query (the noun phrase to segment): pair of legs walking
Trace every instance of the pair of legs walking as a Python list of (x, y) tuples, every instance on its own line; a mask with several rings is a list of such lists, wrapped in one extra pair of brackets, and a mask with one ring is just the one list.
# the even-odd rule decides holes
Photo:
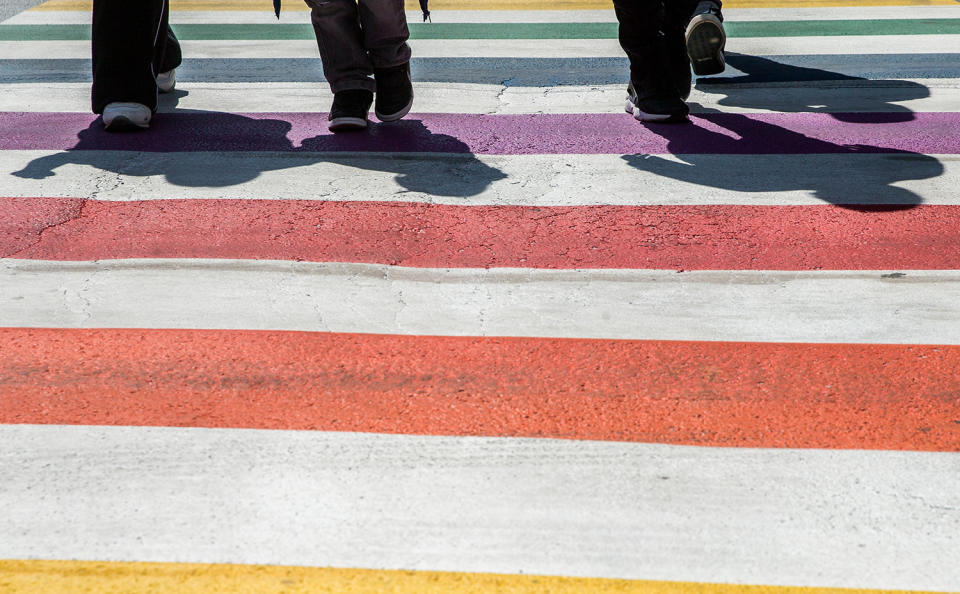
[(94, 0), (92, 23), (92, 64), (93, 68), (92, 111), (102, 115), (107, 129), (146, 128), (157, 107), (158, 93), (172, 90), (175, 84), (174, 69), (182, 63), (179, 43), (168, 25), (169, 0)]
[(716, 74), (724, 69), (723, 49), (725, 41), (719, 0), (613, 0), (619, 24), (619, 40), (630, 61), (630, 83), (628, 87), (627, 110), (642, 121), (685, 121), (689, 111), (685, 103), (691, 89), (691, 60), (696, 74)]
[[(306, 0), (312, 11), (312, 19), (325, 75), (336, 97), (330, 115), (330, 129), (336, 131), (366, 128), (368, 112), (376, 92), (376, 114), (381, 121), (394, 121), (406, 115), (412, 106), (413, 92), (409, 68), (410, 52), (403, 0)], [(168, 24), (170, 0), (94, 0), (92, 46), (93, 70), (92, 106), (94, 113), (102, 114), (107, 129), (146, 128), (157, 107), (159, 92), (173, 90), (174, 70), (181, 62), (180, 46)]]
[(376, 93), (375, 113), (381, 121), (395, 121), (407, 114), (412, 106), (413, 94), (409, 64), (411, 53), (407, 40), (409, 36), (403, 0), (305, 0), (311, 10), (311, 18), (320, 53), (325, 76), (334, 94), (334, 102), (329, 115), (329, 129), (335, 132), (364, 129), (367, 125), (367, 115)]

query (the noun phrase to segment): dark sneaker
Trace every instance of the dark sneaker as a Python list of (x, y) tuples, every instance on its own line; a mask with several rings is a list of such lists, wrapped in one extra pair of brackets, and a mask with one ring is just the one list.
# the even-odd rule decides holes
[(651, 94), (643, 92), (642, 88), (632, 82), (628, 85), (625, 111), (633, 115), (637, 120), (645, 122), (679, 123), (688, 121), (689, 108), (676, 94), (670, 93)]
[(722, 22), (722, 15), (716, 4), (708, 0), (700, 3), (686, 30), (686, 47), (695, 73), (699, 76), (717, 74), (722, 72), (725, 68), (724, 50), (726, 38)]
[(390, 122), (398, 120), (405, 116), (411, 110), (413, 99), (413, 90), (410, 72), (409, 63), (386, 69), (376, 69), (374, 75), (377, 87), (375, 112), (378, 119), (384, 122)]
[(334, 94), (334, 99), (329, 116), (329, 131), (336, 132), (354, 131), (366, 129), (368, 122), (367, 118), (370, 107), (373, 101), (373, 92), (363, 89), (352, 89), (338, 92)]

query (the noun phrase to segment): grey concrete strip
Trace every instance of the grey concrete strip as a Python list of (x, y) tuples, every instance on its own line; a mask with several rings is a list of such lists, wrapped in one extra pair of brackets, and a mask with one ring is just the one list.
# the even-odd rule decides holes
[[(960, 79), (960, 53), (935, 54), (747, 56), (728, 53), (728, 69), (721, 76), (700, 79), (697, 84), (732, 84), (801, 83), (816, 81), (835, 81), (839, 84), (859, 84), (865, 79), (881, 80), (931, 78)], [(628, 70), (627, 58), (419, 58), (414, 56), (411, 65), (414, 81), (492, 84), (539, 87), (565, 85), (625, 84)], [(187, 56), (177, 72), (179, 82), (324, 82), (319, 58), (281, 59), (251, 58), (242, 61), (242, 66), (233, 59), (197, 59)], [(90, 82), (90, 59), (38, 59), (18, 60), (0, 59), (0, 80), (12, 83)]]
[[(540, 39), (533, 41), (525, 39), (415, 39), (408, 42), (417, 59), (431, 58), (460, 59), (482, 58), (493, 59), (550, 59), (617, 58), (624, 53), (616, 39)], [(729, 41), (739, 52), (753, 56), (802, 55), (828, 55), (857, 53), (880, 56), (887, 55), (934, 54), (960, 46), (960, 35), (909, 35), (887, 36), (869, 36), (741, 38)], [(183, 55), (195, 59), (304, 59), (319, 58), (315, 39), (283, 40), (231, 40), (181, 40)], [(71, 59), (89, 54), (90, 44), (89, 40), (0, 41), (0, 54), (8, 59), (23, 60), (36, 58), (49, 59)]]
[(960, 271), (907, 271), (893, 277), (880, 271), (827, 271), (805, 272), (753, 271), (701, 271), (681, 273), (669, 270), (427, 269), (363, 264), (178, 259), (83, 262), (0, 260), (0, 309), (3, 327), (262, 329), (423, 335), (509, 336), (672, 340), (946, 344), (960, 344)]
[[(960, 111), (960, 79), (920, 79), (893, 81), (863, 81), (841, 85), (833, 83), (797, 83), (802, 86), (770, 88), (733, 85), (712, 85), (692, 91), (689, 101), (692, 113), (818, 112), (837, 113), (889, 113), (907, 118), (916, 112), (941, 112)], [(457, 113), (514, 114), (547, 113), (615, 113), (624, 109), (624, 84), (550, 87), (529, 87), (486, 84), (421, 82), (415, 84), (415, 113)], [(194, 83), (181, 84), (179, 90), (161, 97), (159, 112), (198, 110), (240, 113), (275, 112), (315, 112), (327, 110), (332, 102), (332, 93), (325, 83)], [(0, 84), (0, 111), (65, 112), (88, 112), (90, 108), (90, 86), (85, 83)]]
[[(356, 154), (248, 152), (190, 153), (147, 153), (131, 151), (0, 151), (0, 186), (5, 197), (83, 197), (104, 200), (146, 200), (216, 198), (413, 202), (473, 205), (577, 206), (598, 204), (649, 205), (737, 204), (742, 205), (893, 204), (960, 204), (960, 159), (953, 155), (854, 154), (837, 155), (751, 155), (745, 168), (742, 155), (544, 155)], [(641, 126), (624, 114), (625, 125)], [(844, 175), (822, 175), (826, 171), (841, 171)]]
[(435, 437), (280, 431), (40, 426), (0, 426), (0, 558), (83, 559), (270, 564), (548, 574), (712, 582), (937, 590), (960, 590), (960, 567), (953, 552), (960, 550), (960, 453), (720, 449), (637, 444), (518, 439)]

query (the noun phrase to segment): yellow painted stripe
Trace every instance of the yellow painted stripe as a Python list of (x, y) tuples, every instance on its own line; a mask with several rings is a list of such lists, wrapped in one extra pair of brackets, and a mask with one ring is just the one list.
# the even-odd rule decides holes
[(10, 594), (32, 592), (81, 594), (97, 592), (205, 594), (212, 592), (287, 593), (384, 593), (405, 594), (510, 592), (516, 594), (540, 593), (561, 594), (597, 593), (670, 594), (841, 594), (907, 593), (902, 590), (881, 590), (709, 584), (700, 583), (469, 573), (319, 568), (252, 565), (226, 565), (19, 560), (0, 561), (0, 591)]
[[(430, 10), (549, 10), (612, 9), (612, 0), (430, 0)], [(831, 7), (902, 6), (906, 7), (936, 5), (956, 5), (958, 0), (726, 0), (724, 8), (774, 8)], [(271, 6), (264, 0), (171, 0), (171, 10), (245, 10), (263, 10), (269, 12)], [(92, 10), (92, 0), (49, 0), (30, 10)], [(305, 3), (298, 0), (286, 0), (284, 10), (307, 10)], [(414, 0), (406, 0), (407, 10), (418, 10), (418, 3)]]

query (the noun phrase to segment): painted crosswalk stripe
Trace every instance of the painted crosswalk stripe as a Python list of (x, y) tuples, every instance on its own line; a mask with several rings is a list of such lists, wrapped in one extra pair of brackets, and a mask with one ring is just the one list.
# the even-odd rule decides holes
[[(960, 34), (960, 18), (943, 18), (934, 20), (902, 19), (799, 21), (727, 22), (724, 28), (728, 38), (801, 37), (934, 35)], [(553, 40), (588, 39), (617, 39), (617, 23), (525, 23), (517, 22), (494, 25), (487, 23), (414, 23), (409, 24), (411, 40), (434, 39), (456, 40), (465, 39), (476, 40), (497, 39), (502, 40), (525, 39)], [(181, 41), (204, 40), (314, 40), (314, 31), (310, 24), (198, 24), (178, 24), (174, 30)], [(54, 24), (22, 25), (0, 24), (0, 41), (83, 40), (90, 40), (91, 25), (58, 25)], [(895, 44), (897, 40), (888, 40)]]
[(415, 269), (381, 265), (229, 260), (152, 260), (81, 262), (51, 262), (8, 259), (0, 261), (0, 304), (8, 327), (59, 327), (255, 329), (464, 336), (526, 336), (617, 339), (960, 344), (960, 275), (956, 271), (836, 272), (721, 271), (565, 270), (511, 269)]
[[(700, 80), (698, 84), (806, 83), (820, 81), (876, 80), (921, 79), (960, 79), (960, 53), (871, 55), (865, 54), (747, 56), (731, 52), (727, 54), (728, 70), (724, 75)], [(428, 58), (414, 56), (411, 62), (414, 82), (472, 83), (523, 86), (625, 84), (628, 65), (626, 58), (452, 58), (448, 57)], [(241, 68), (229, 58), (198, 59), (187, 56), (176, 74), (181, 84), (203, 83), (324, 82), (318, 58), (246, 58)], [(90, 82), (90, 59), (43, 59), (33, 54), (30, 59), (0, 59), (0, 79), (9, 83)]]
[(573, 578), (553, 576), (479, 573), (325, 568), (263, 565), (56, 561), (8, 560), (0, 562), (0, 578), (10, 594), (30, 593), (40, 591), (52, 594), (73, 594), (79, 591), (122, 591), (128, 593), (152, 593), (203, 594), (218, 589), (233, 591), (254, 591), (266, 594), (336, 594), (344, 592), (381, 592), (387, 589), (396, 594), (479, 594), (504, 588), (518, 594), (538, 594), (548, 589), (553, 594), (575, 594), (586, 591), (604, 594), (870, 594), (922, 594), (916, 591), (768, 586), (590, 578)]
[[(0, 515), (0, 557), (28, 558), (178, 561), (188, 550), (194, 563), (253, 563), (535, 574), (718, 582), (874, 588), (947, 589), (960, 578), (960, 570), (943, 551), (950, 550), (960, 523), (960, 478), (954, 453), (723, 449), (565, 440), (402, 436), (317, 432), (8, 425), (0, 427), (0, 461), (6, 478), (0, 501), (7, 513)], [(863, 534), (881, 532), (882, 540)]]
[[(727, 113), (782, 112), (859, 113), (886, 113), (888, 118), (912, 119), (912, 112), (960, 112), (960, 79), (925, 79), (881, 81), (851, 79), (847, 81), (810, 82), (793, 87), (755, 85), (711, 84), (692, 89), (690, 107), (693, 113), (707, 113), (721, 110)], [(417, 112), (426, 113), (530, 114), (535, 113), (614, 113), (623, 108), (625, 93), (624, 84), (551, 87), (531, 87), (488, 84), (416, 82), (415, 87)], [(311, 112), (332, 102), (333, 96), (327, 85), (320, 83), (191, 83), (185, 93), (161, 95), (158, 112), (164, 113), (180, 110), (224, 111), (236, 113), (275, 112)], [(88, 83), (0, 84), (0, 111), (16, 112), (28, 104), (33, 112), (90, 112), (90, 89)]]
[(476, 435), (629, 441), (734, 447), (960, 451), (960, 404), (941, 397), (958, 389), (958, 379), (939, 370), (960, 367), (960, 348), (944, 346), (781, 344), (404, 336), (250, 331), (7, 329), (0, 329), (0, 375), (19, 379), (4, 389), (8, 402), (0, 412), (0, 423), (159, 426), (317, 430), (436, 435)]
[(370, 263), (429, 268), (659, 269), (696, 270), (823, 270), (960, 269), (960, 252), (943, 251), (942, 243), (960, 244), (960, 207), (921, 205), (913, 208), (812, 206), (774, 207), (738, 206), (613, 206), (539, 207), (507, 206), (465, 207), (409, 203), (261, 200), (181, 200), (106, 202), (83, 199), (0, 198), (5, 218), (0, 224), (0, 257), (71, 261), (143, 258), (208, 258)]
[[(0, 151), (1, 184), (8, 197), (37, 197), (94, 196), (99, 200), (219, 199), (225, 195), (238, 199), (335, 200), (339, 202), (413, 202), (459, 206), (722, 205), (770, 206), (839, 204), (844, 205), (960, 205), (960, 195), (952, 190), (960, 181), (960, 163), (950, 155), (903, 154), (750, 155), (751, 167), (735, 176), (729, 174), (735, 155), (469, 155), (287, 152), (161, 152), (85, 150), (81, 151)], [(843, 176), (824, 176), (821, 172), (842, 170)]]
[[(899, 6), (872, 6), (868, 16), (860, 6), (826, 7), (797, 6), (770, 8), (730, 8), (727, 1), (723, 10), (726, 23), (732, 24), (745, 21), (783, 22), (832, 20), (849, 21), (861, 20), (866, 16), (873, 20), (898, 20), (951, 19), (960, 18), (957, 7), (945, 5), (918, 5), (906, 10)], [(613, 23), (617, 21), (611, 4), (603, 9), (559, 10), (531, 10), (517, 9), (506, 11), (448, 9), (433, 12), (433, 24), (466, 23)], [(304, 11), (283, 11), (278, 19), (260, 4), (257, 10), (172, 10), (169, 18), (171, 25), (186, 24), (248, 24), (309, 23), (309, 15)], [(27, 10), (4, 20), (2, 24), (19, 25), (88, 25), (90, 21), (90, 10), (59, 10)], [(420, 10), (406, 12), (409, 25), (419, 24), (421, 17)]]
[(513, 115), (453, 114), (417, 114), (399, 122), (372, 126), (367, 135), (333, 135), (324, 129), (326, 114), (296, 113), (229, 114), (225, 113), (175, 113), (158, 120), (148, 136), (117, 135), (104, 131), (93, 114), (66, 113), (0, 112), (0, 125), (15, 131), (0, 139), (0, 150), (72, 150), (213, 151), (354, 152), (359, 151), (413, 153), (489, 154), (775, 154), (960, 153), (960, 113), (917, 113), (893, 126), (884, 126), (889, 117), (873, 113), (855, 114), (845, 118), (813, 113), (700, 114), (691, 117), (696, 126), (669, 129), (670, 134), (649, 130), (624, 128), (624, 114), (535, 114)]
[[(432, 0), (430, 8), (437, 11), (456, 10), (484, 10), (489, 11), (510, 10), (586, 10), (609, 9), (611, 5), (605, 0)], [(853, 7), (896, 6), (902, 9), (908, 7), (955, 6), (957, 0), (725, 0), (724, 9), (772, 8)], [(171, 12), (183, 10), (220, 11), (239, 10), (243, 11), (258, 10), (269, 12), (269, 7), (264, 9), (263, 4), (257, 0), (172, 0)], [(31, 9), (33, 11), (51, 11), (72, 10), (89, 12), (92, 8), (92, 0), (49, 0)], [(290, 2), (284, 10), (308, 10), (307, 6), (299, 2)], [(405, 1), (407, 11), (418, 10), (418, 3), (412, 0)]]
[[(877, 35), (826, 37), (755, 37), (730, 40), (731, 51), (754, 56), (804, 55), (809, 56), (823, 56), (862, 52), (872, 56), (937, 54), (958, 47), (960, 35), (932, 35), (894, 36)], [(548, 38), (532, 43), (527, 39), (411, 39), (409, 44), (416, 59), (443, 58), (449, 59), (502, 58), (578, 59), (591, 58), (620, 58), (622, 50), (617, 39), (566, 39)], [(317, 41), (306, 38), (287, 40), (280, 44), (271, 39), (183, 40), (181, 45), (184, 56), (191, 59), (315, 59), (319, 63)], [(89, 53), (90, 41), (8, 41), (0, 41), (1, 54), (8, 60), (53, 59), (74, 59)]]

